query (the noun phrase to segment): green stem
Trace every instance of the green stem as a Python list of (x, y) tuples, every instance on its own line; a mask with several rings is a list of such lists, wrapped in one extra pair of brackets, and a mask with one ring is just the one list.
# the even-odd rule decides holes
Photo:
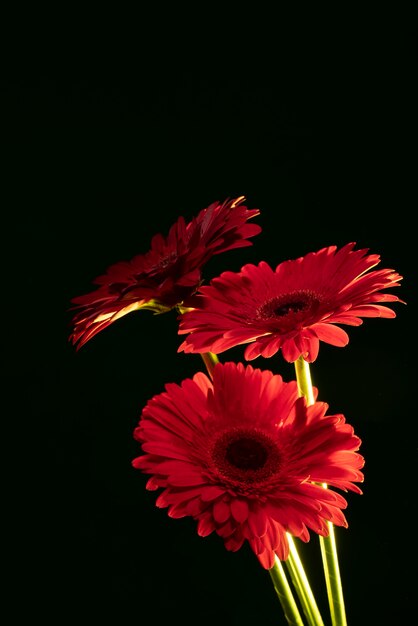
[(201, 356), (204, 362), (209, 375), (212, 380), (213, 377), (213, 371), (216, 364), (220, 362), (216, 354), (209, 352), (207, 353), (201, 353)]
[(329, 537), (324, 537), (320, 536), (320, 544), (330, 608), (332, 622), (333, 626), (347, 626), (342, 586), (337, 555), (337, 550), (335, 538), (334, 527), (332, 523), (327, 522), (329, 530)]
[[(327, 537), (319, 536), (320, 545), (330, 610), (332, 626), (347, 626), (341, 579), (338, 561), (338, 557), (333, 524), (331, 522), (327, 522), (329, 533)], [(310, 373), (309, 364), (300, 356), (295, 364), (296, 377), (300, 396), (305, 396), (308, 405), (315, 403)], [(327, 488), (327, 484), (323, 484), (323, 488)]]
[(285, 562), (294, 586), (297, 591), (301, 605), (309, 626), (324, 626), (324, 624), (315, 600), (314, 595), (311, 589), (301, 561), (292, 537), (288, 532), (287, 536), (290, 550), (288, 558)]
[(299, 396), (305, 396), (308, 405), (313, 404), (315, 400), (314, 397), (309, 364), (300, 356), (294, 364), (295, 365), (296, 377), (298, 388)]
[(286, 620), (290, 626), (303, 626), (303, 622), (297, 605), (293, 597), (292, 592), (280, 560), (276, 556), (274, 566), (268, 570), (273, 582), (274, 587), (283, 609)]

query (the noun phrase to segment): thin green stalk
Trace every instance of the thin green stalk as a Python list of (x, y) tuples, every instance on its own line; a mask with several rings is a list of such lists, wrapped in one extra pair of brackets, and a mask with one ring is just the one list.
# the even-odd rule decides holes
[(313, 404), (315, 400), (313, 390), (309, 364), (300, 356), (294, 363), (295, 367), (296, 377), (298, 388), (299, 396), (305, 396), (308, 405)]
[(294, 586), (298, 594), (301, 605), (309, 626), (324, 626), (324, 624), (306, 575), (292, 536), (288, 532), (287, 535), (290, 550), (288, 558), (285, 562)]
[(297, 605), (293, 597), (292, 592), (280, 560), (276, 556), (274, 566), (268, 570), (273, 582), (274, 587), (283, 609), (286, 620), (290, 626), (303, 626), (303, 622)]
[[(330, 610), (332, 626), (347, 626), (341, 579), (338, 561), (338, 557), (333, 524), (328, 521), (329, 534), (327, 537), (319, 536), (320, 545)], [(309, 365), (301, 356), (295, 363), (296, 377), (300, 396), (305, 396), (308, 404), (313, 404), (314, 397), (310, 372)], [(327, 484), (323, 484), (323, 488), (327, 488)]]
[(327, 522), (329, 529), (329, 537), (324, 537), (320, 536), (320, 545), (324, 568), (328, 596), (329, 600), (332, 624), (335, 626), (347, 626), (343, 593), (337, 554), (337, 548), (333, 523)]
[(220, 362), (216, 354), (209, 352), (206, 353), (201, 353), (201, 356), (204, 362), (209, 375), (212, 380), (213, 377), (213, 371), (216, 364)]

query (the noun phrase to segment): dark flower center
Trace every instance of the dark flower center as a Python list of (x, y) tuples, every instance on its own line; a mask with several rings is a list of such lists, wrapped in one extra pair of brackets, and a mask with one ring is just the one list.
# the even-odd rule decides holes
[(249, 437), (243, 437), (232, 442), (226, 447), (225, 458), (230, 464), (238, 468), (256, 470), (264, 466), (268, 456), (268, 453), (265, 447), (261, 442)]
[(308, 305), (306, 301), (298, 300), (291, 301), (278, 305), (273, 311), (276, 316), (283, 316), (289, 313), (296, 313), (306, 309)]
[(233, 428), (222, 433), (215, 441), (211, 456), (216, 473), (236, 488), (249, 489), (256, 483), (264, 482), (277, 473), (281, 466), (281, 455), (276, 441), (266, 433), (254, 428)]
[(297, 290), (292, 292), (284, 293), (266, 300), (256, 311), (256, 320), (261, 321), (272, 322), (279, 327), (280, 330), (284, 330), (297, 324), (305, 321), (318, 310), (318, 308), (322, 301), (321, 297), (316, 293), (309, 290)]

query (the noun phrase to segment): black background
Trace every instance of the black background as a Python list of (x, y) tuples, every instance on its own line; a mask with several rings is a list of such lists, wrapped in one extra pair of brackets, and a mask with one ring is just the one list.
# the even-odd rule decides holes
[[(77, 19), (74, 28), (63, 29), (64, 16), (50, 29), (20, 32), (6, 45), (2, 78), (4, 173), (6, 196), (4, 251), (12, 244), (5, 271), (17, 293), (8, 295), (6, 311), (19, 324), (7, 362), (15, 400), (12, 418), (19, 431), (10, 444), (14, 460), (11, 474), (20, 480), (14, 492), (17, 538), (10, 541), (13, 616), (39, 618), (45, 623), (112, 620), (116, 624), (157, 623), (248, 625), (285, 623), (269, 577), (246, 547), (232, 555), (218, 537), (199, 538), (191, 519), (173, 520), (155, 506), (155, 493), (145, 491), (146, 477), (130, 466), (139, 449), (132, 436), (143, 405), (168, 382), (179, 382), (203, 367), (199, 355), (176, 354), (179, 342), (175, 313), (154, 318), (148, 311), (124, 317), (77, 352), (68, 342), (71, 298), (92, 290), (92, 280), (113, 263), (147, 251), (153, 234), (165, 233), (180, 214), (188, 220), (213, 201), (245, 194), (248, 208), (259, 208), (262, 233), (253, 239), (253, 246), (214, 257), (204, 268), (205, 281), (227, 269), (238, 271), (244, 263), (265, 260), (273, 265), (335, 243), (338, 247), (352, 241), (382, 256), (381, 267), (391, 267), (405, 277), (401, 288), (392, 291), (408, 303), (392, 305), (398, 316), (393, 320), (367, 319), (362, 327), (349, 329), (350, 343), (344, 350), (323, 345), (311, 371), (321, 399), (329, 403), (331, 412), (343, 412), (363, 441), (361, 451), (366, 458), (364, 495), (347, 494), (349, 530), (336, 529), (349, 625), (410, 623), (414, 616), (416, 500), (415, 311), (417, 80), (416, 31), (408, 25), (370, 23), (330, 29), (271, 27), (269, 14), (257, 24), (223, 26), (220, 16), (216, 25), (203, 33), (201, 18), (180, 32), (144, 17), (118, 25)], [(316, 537), (300, 549), (326, 623), (328, 619)], [(279, 356), (254, 363), (292, 379), (294, 369)], [(240, 347), (221, 357), (243, 360)]]

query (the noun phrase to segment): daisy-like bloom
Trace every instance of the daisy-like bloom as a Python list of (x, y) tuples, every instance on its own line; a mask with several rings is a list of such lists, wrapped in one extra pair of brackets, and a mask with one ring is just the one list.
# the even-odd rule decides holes
[(362, 482), (364, 459), (357, 451), (361, 443), (342, 415), (327, 415), (328, 404), (316, 401), (308, 407), (304, 397), (298, 397), (297, 382), (284, 382), (281, 376), (246, 365), (229, 362), (215, 365), (212, 382), (202, 371), (179, 385), (173, 383), (166, 385), (165, 392), (152, 398), (144, 408), (133, 436), (141, 443), (143, 454), (132, 461), (134, 467), (151, 476), (147, 483), (147, 490), (162, 490), (155, 501), (158, 507), (168, 507), (168, 515), (173, 518), (190, 516), (196, 520), (198, 534), (203, 537), (215, 532), (223, 539), (228, 550), (237, 551), (247, 540), (264, 568), (269, 569), (274, 565), (275, 554), (284, 561), (289, 551), (287, 532), (307, 543), (310, 537), (309, 529), (323, 536), (328, 536), (327, 520), (336, 525), (347, 527), (347, 521), (342, 511), (348, 504), (342, 495), (316, 483), (324, 483), (344, 491), (362, 492), (355, 482)]
[(395, 311), (379, 303), (402, 302), (397, 296), (381, 292), (386, 289), (399, 286), (402, 277), (392, 269), (369, 270), (380, 263), (380, 255), (368, 253), (368, 249), (354, 250), (355, 243), (350, 243), (338, 250), (336, 246), (326, 247), (302, 257), (280, 263), (275, 270), (262, 260), (258, 265), (246, 264), (239, 273), (225, 272), (200, 289), (194, 299), (194, 309), (183, 314), (179, 319), (179, 334), (188, 334), (178, 351), (201, 353), (207, 352), (219, 353), (241, 344), (248, 344), (243, 357), (249, 361), (259, 356), (270, 357), (281, 349), (285, 361), (294, 362), (301, 356), (308, 362), (314, 362), (318, 355), (320, 341), (339, 347), (345, 346), (349, 340), (348, 334), (337, 324), (359, 326), (365, 317), (395, 318)]
[(107, 272), (92, 281), (100, 287), (89, 293), (72, 299), (73, 309), (77, 311), (72, 321), (73, 328), (69, 338), (71, 342), (79, 348), (98, 333), (120, 318), (133, 311), (143, 309), (149, 309), (157, 313), (165, 312), (180, 304), (196, 291), (201, 282), (201, 271), (204, 264), (213, 256), (232, 249), (253, 245), (247, 240), (260, 232), (262, 228), (255, 224), (248, 224), (247, 221), (260, 213), (258, 209), (249, 210), (242, 203), (246, 198), (242, 196), (232, 200), (228, 199), (222, 203), (216, 201), (203, 210), (187, 224), (182, 216), (171, 226), (167, 238), (158, 233), (152, 238), (149, 252), (136, 256), (127, 262), (119, 262), (108, 268)]

